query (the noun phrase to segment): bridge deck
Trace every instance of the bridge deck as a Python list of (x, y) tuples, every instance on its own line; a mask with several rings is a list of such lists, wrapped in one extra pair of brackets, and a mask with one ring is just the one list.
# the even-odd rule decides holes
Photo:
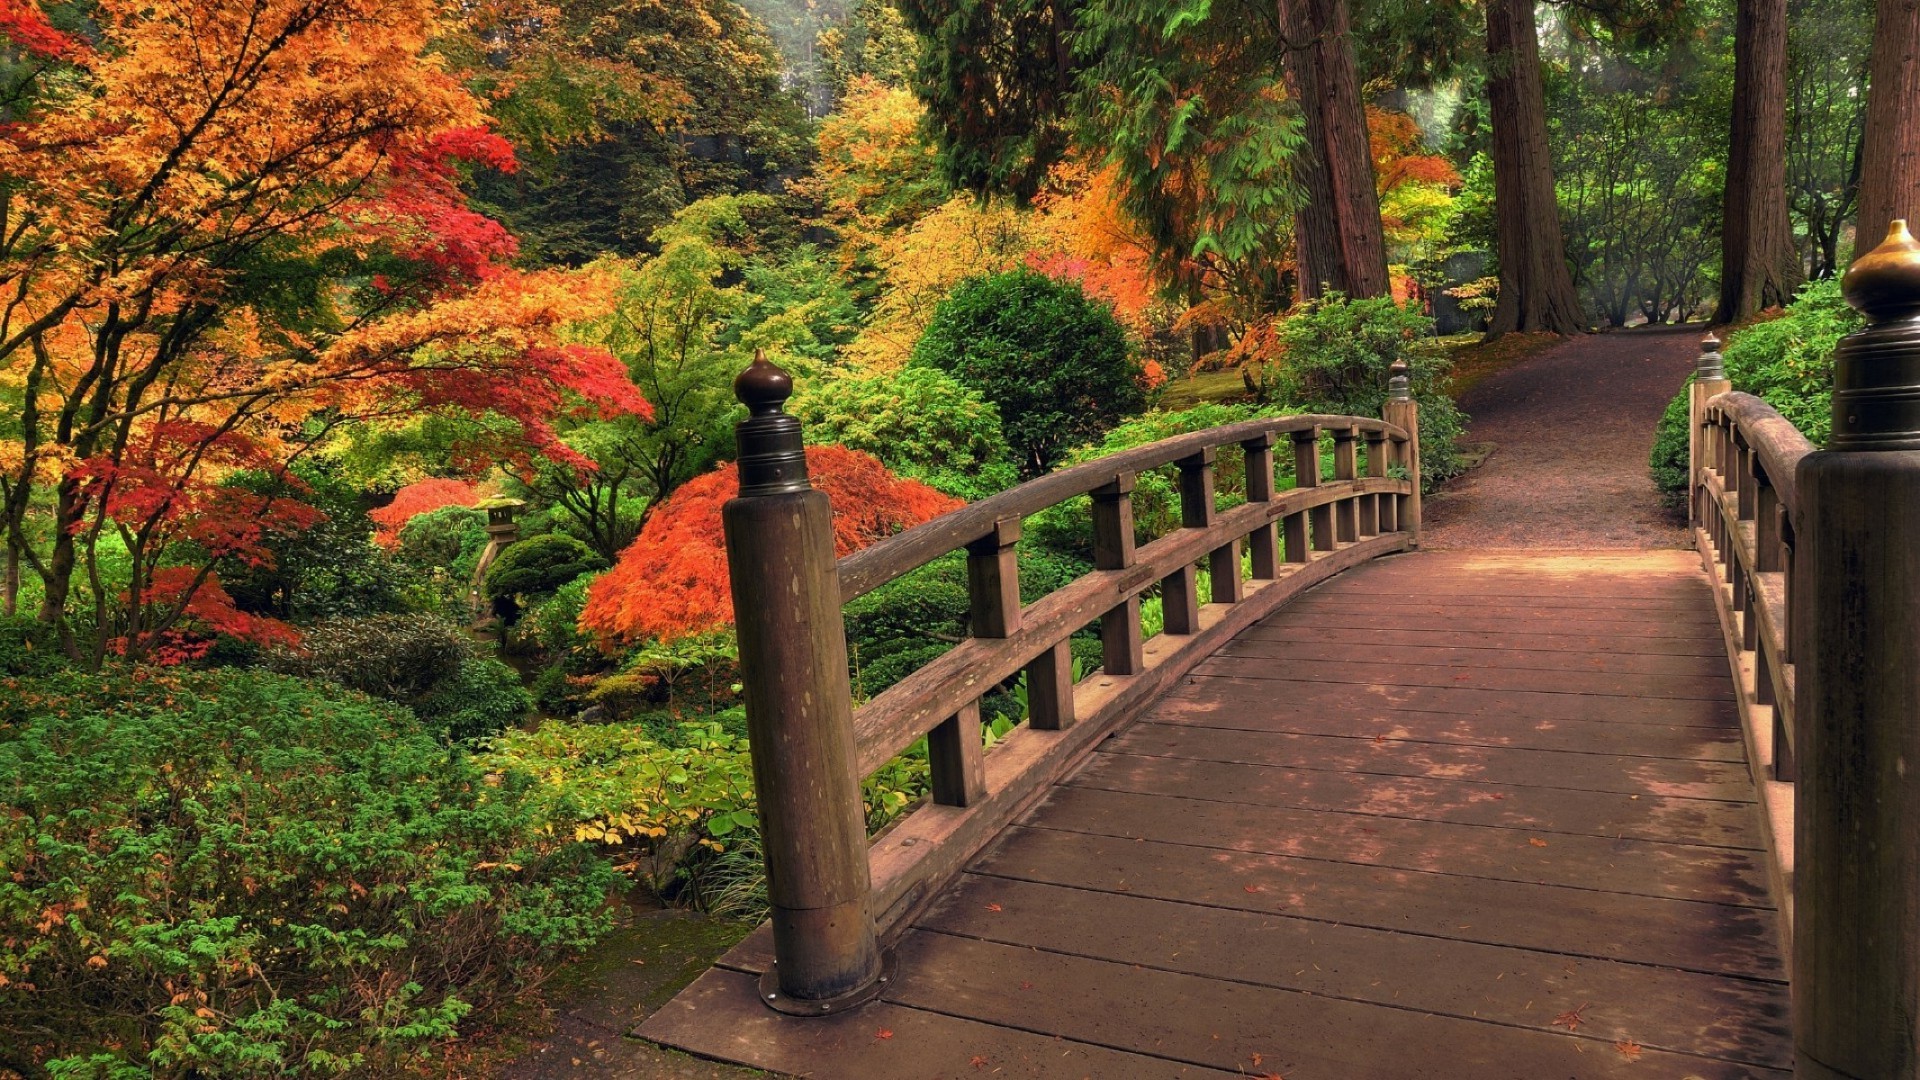
[(982, 854), (898, 944), (899, 973), (882, 1002), (841, 1018), (792, 1021), (759, 1006), (753, 995), (769, 944), (758, 934), (645, 1025), (647, 1038), (778, 1072), (826, 1078), (1275, 1076), (1295, 1079), (1788, 1076), (1787, 993), (1753, 796), (1708, 582), (1690, 552), (1559, 556), (1423, 553), (1351, 570), (1255, 626), (1115, 737)]

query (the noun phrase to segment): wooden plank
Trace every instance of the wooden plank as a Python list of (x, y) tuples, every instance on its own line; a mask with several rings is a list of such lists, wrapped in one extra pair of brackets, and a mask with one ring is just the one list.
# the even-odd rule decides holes
[[(1259, 680), (1268, 688), (1269, 700), (1299, 708), (1320, 708), (1332, 713), (1370, 712), (1383, 706), (1433, 713), (1455, 713), (1500, 717), (1523, 716), (1535, 718), (1732, 727), (1737, 723), (1731, 702), (1694, 699), (1635, 699), (1606, 696), (1481, 689), (1456, 685), (1399, 687), (1368, 683), (1335, 683), (1280, 679)], [(1208, 677), (1196, 674), (1188, 676), (1200, 685)]]
[(1013, 880), (969, 875), (921, 922), (922, 927), (978, 939), (1226, 980), (1564, 1034), (1552, 1019), (1583, 1005), (1580, 1033), (1606, 1042), (1630, 1038), (1646, 1046), (1768, 1067), (1791, 1066), (1786, 988), (1778, 984), (1437, 938)]
[(1605, 893), (1582, 889), (1491, 880), (1107, 837), (1018, 826), (1008, 829), (972, 868), (980, 874), (1462, 940), (1772, 981), (1784, 979), (1770, 910)]
[(1142, 721), (1106, 741), (1101, 752), (1405, 776), (1459, 779), (1564, 790), (1584, 790), (1743, 802), (1753, 800), (1752, 784), (1743, 765), (1736, 763), (1545, 751), (1500, 747), (1460, 746), (1392, 740), (1365, 740), (1173, 725)]
[[(1578, 601), (1527, 601), (1517, 600), (1468, 606), (1455, 604), (1450, 599), (1444, 602), (1427, 602), (1403, 597), (1390, 604), (1396, 615), (1434, 619), (1450, 619), (1463, 616), (1561, 625), (1595, 623), (1643, 625), (1657, 623), (1686, 628), (1708, 627), (1712, 622), (1710, 615), (1693, 606), (1668, 611), (1648, 612), (1631, 609), (1598, 608)], [(1332, 597), (1305, 596), (1290, 606), (1287, 617), (1330, 612), (1340, 613), (1371, 607)]]
[(1329, 627), (1370, 629), (1437, 630), (1458, 634), (1495, 633), (1617, 634), (1631, 633), (1649, 638), (1698, 641), (1711, 636), (1711, 625), (1692, 621), (1672, 624), (1664, 620), (1652, 623), (1642, 619), (1554, 618), (1536, 617), (1510, 609), (1483, 609), (1472, 615), (1432, 610), (1421, 612), (1392, 607), (1355, 609), (1347, 607), (1307, 612), (1298, 608), (1297, 604), (1271, 617), (1264, 625), (1322, 628)]
[(1272, 701), (1269, 682), (1215, 677), (1191, 680), (1159, 700), (1147, 714), (1153, 721), (1170, 724), (1368, 739), (1379, 738), (1425, 742), (1737, 762), (1745, 762), (1745, 749), (1738, 731), (1723, 725), (1642, 724), (1619, 721), (1528, 719), (1419, 712), (1382, 705), (1357, 706), (1335, 713)]
[(1240, 636), (1215, 655), (1320, 663), (1369, 663), (1383, 668), (1382, 675), (1391, 680), (1392, 672), (1403, 664), (1496, 670), (1515, 669), (1685, 676), (1726, 682), (1727, 668), (1725, 656), (1707, 653), (1692, 655), (1586, 652), (1564, 648), (1536, 648), (1503, 650), (1455, 645), (1431, 644), (1400, 645), (1389, 650), (1377, 649), (1370, 654), (1351, 648), (1353, 643), (1271, 636), (1266, 634)]
[(1491, 651), (1541, 649), (1561, 650), (1578, 655), (1724, 657), (1724, 649), (1718, 641), (1703, 637), (1654, 637), (1638, 635), (1602, 635), (1582, 633), (1579, 626), (1567, 626), (1562, 633), (1480, 631), (1463, 633), (1446, 626), (1417, 629), (1352, 628), (1326, 625), (1317, 621), (1294, 621), (1254, 626), (1237, 638), (1236, 642), (1273, 641), (1320, 642), (1330, 644), (1357, 644), (1394, 649), (1405, 647), (1445, 647)]
[(1484, 608), (1526, 607), (1541, 612), (1583, 611), (1610, 618), (1644, 617), (1651, 618), (1673, 613), (1696, 616), (1710, 599), (1704, 581), (1695, 588), (1678, 589), (1658, 595), (1626, 597), (1603, 585), (1587, 590), (1532, 591), (1490, 590), (1471, 585), (1449, 588), (1443, 583), (1384, 588), (1369, 579), (1354, 583), (1332, 582), (1303, 599), (1302, 606), (1335, 603), (1355, 607), (1397, 605), (1413, 599), (1468, 612)]
[(1015, 947), (969, 938), (928, 933), (915, 935), (901, 950), (902, 963), (929, 973), (900, 994), (902, 1000), (922, 1008), (950, 1011), (992, 1023), (1238, 1073), (1315, 1080), (1358, 1077), (1398, 1080), (1464, 1076), (1534, 1080), (1542, 1076), (1639, 1077), (1643, 1075), (1725, 1077), (1756, 1075), (1747, 1067), (1643, 1048), (1634, 1057), (1615, 1052), (1608, 1041), (1560, 1032), (1529, 1030), (1400, 1009), (1385, 1009), (1328, 997)]
[(1495, 826), (1536, 831), (1759, 849), (1762, 845), (1751, 803), (1519, 786), (1449, 778), (1396, 777), (1104, 753), (1096, 755), (1068, 780), (1071, 785), (1171, 795), (1205, 792), (1209, 798), (1255, 804)]
[(1405, 663), (1384, 664), (1362, 660), (1294, 662), (1241, 655), (1216, 655), (1194, 669), (1198, 674), (1392, 687), (1433, 686), (1556, 694), (1599, 695), (1637, 699), (1681, 699), (1733, 701), (1733, 690), (1724, 676), (1640, 674), (1573, 669), (1559, 671), (1504, 667), (1467, 667)]
[(795, 1076), (833, 1080), (925, 1080), (929, 1077), (1022, 1077), (1073, 1080), (1089, 1077), (1159, 1080), (1169, 1077), (1224, 1078), (1234, 1074), (973, 1021), (882, 1001), (838, 1017), (797, 1019), (774, 1012), (757, 1001), (753, 976), (715, 968), (704, 975), (640, 1026), (639, 1036), (704, 1056)]
[(1175, 797), (1070, 787), (1055, 789), (1027, 822), (1035, 827), (1128, 839), (1142, 839), (1228, 850), (1319, 859), (1356, 864), (1771, 909), (1766, 865), (1756, 852), (1676, 843), (1562, 834), (1545, 837), (1528, 830), (1282, 808), (1193, 797)]

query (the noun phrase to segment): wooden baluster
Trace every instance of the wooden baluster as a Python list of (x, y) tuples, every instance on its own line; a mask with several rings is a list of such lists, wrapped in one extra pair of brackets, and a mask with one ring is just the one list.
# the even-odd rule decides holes
[[(1750, 474), (1752, 453), (1738, 427), (1730, 425), (1727, 429), (1730, 437), (1725, 445), (1727, 470), (1726, 477), (1730, 489), (1735, 495), (1735, 519), (1727, 524), (1728, 543), (1725, 553), (1724, 580), (1736, 584), (1740, 560), (1739, 555), (1742, 532), (1739, 523), (1752, 520), (1754, 507)], [(1746, 595), (1744, 590), (1734, 588), (1734, 611), (1746, 611)]]
[[(1334, 480), (1339, 481), (1351, 481), (1357, 478), (1357, 428), (1348, 427), (1334, 429)], [(1340, 543), (1353, 543), (1359, 539), (1359, 517), (1357, 499), (1350, 497), (1335, 503), (1335, 538)]]
[[(1133, 566), (1135, 561), (1135, 536), (1131, 500), (1136, 478), (1133, 472), (1118, 474), (1115, 481), (1092, 492), (1094, 527), (1094, 563), (1097, 570), (1120, 570)], [(1140, 601), (1136, 594), (1102, 615), (1103, 670), (1110, 675), (1132, 675), (1140, 673), (1144, 667)]]
[(869, 905), (870, 875), (830, 501), (809, 483), (800, 423), (781, 409), (793, 390), (788, 373), (759, 358), (735, 382), (735, 392), (751, 413), (736, 429), (740, 490), (722, 509), (742, 685), (772, 917), (775, 964), (760, 984), (760, 999), (776, 1010), (814, 1015), (838, 1012), (871, 997), (879, 984), (880, 962)]
[[(1358, 501), (1358, 534), (1363, 537), (1377, 536), (1383, 531), (1382, 518), (1389, 515), (1382, 512), (1381, 503), (1386, 496), (1374, 494), (1361, 497)], [(1387, 476), (1386, 437), (1383, 431), (1369, 430), (1364, 435), (1366, 447), (1366, 477), (1383, 479)]]
[[(1216, 450), (1211, 448), (1188, 460), (1200, 462), (1190, 467), (1182, 463), (1181, 482), (1183, 528), (1210, 528), (1217, 520), (1215, 464), (1217, 460)], [(1239, 603), (1245, 597), (1241, 574), (1241, 540), (1237, 537), (1210, 551), (1208, 559), (1210, 583), (1209, 600), (1214, 603)]]
[(1777, 491), (1756, 455), (1753, 465), (1755, 503), (1756, 567), (1759, 572), (1776, 572), (1783, 569), (1780, 530), (1780, 505)]
[[(1284, 523), (1287, 562), (1304, 564), (1310, 561), (1310, 550), (1329, 551), (1333, 549), (1331, 506), (1321, 505), (1304, 512), (1287, 516)], [(1295, 464), (1295, 486), (1299, 489), (1316, 488), (1320, 485), (1319, 426), (1291, 433)]]
[(1795, 534), (1792, 518), (1784, 505), (1777, 510), (1778, 530), (1784, 586), (1784, 600), (1785, 624), (1781, 645), (1781, 662), (1787, 664), (1794, 664), (1798, 650), (1794, 632), (1804, 623), (1796, 608), (1800, 590), (1796, 580)]
[(1027, 666), (1028, 721), (1031, 727), (1042, 730), (1065, 730), (1076, 719), (1069, 642), (1062, 641), (1048, 649)]
[[(1214, 514), (1213, 451), (1209, 449), (1175, 463), (1179, 470), (1179, 487), (1183, 528), (1204, 528), (1211, 524)], [(1199, 631), (1199, 601), (1195, 568), (1190, 563), (1176, 569), (1162, 580), (1164, 631), (1171, 634), (1191, 634)]]
[[(1248, 503), (1269, 503), (1275, 496), (1273, 449), (1276, 436), (1269, 432), (1241, 443), (1245, 456), (1245, 486)], [(1252, 578), (1260, 580), (1271, 580), (1277, 577), (1280, 559), (1275, 522), (1267, 521), (1253, 529), (1247, 539)]]
[[(1378, 499), (1380, 516), (1379, 525), (1381, 532), (1388, 533), (1400, 531), (1401, 505), (1406, 496), (1383, 494)], [(1387, 461), (1391, 464), (1401, 462), (1404, 458), (1404, 440), (1394, 438), (1387, 445)]]
[(928, 733), (929, 772), (932, 800), (937, 805), (964, 807), (978, 804), (986, 795), (982, 722), (980, 706), (977, 700), (967, 704), (956, 714), (937, 725)]
[[(1016, 546), (1021, 534), (1021, 522), (1016, 517), (996, 522), (992, 532), (966, 545), (972, 632), (976, 638), (1003, 639), (1018, 631), (1022, 620)], [(975, 700), (929, 732), (928, 750), (932, 797), (935, 804), (963, 807), (976, 804), (985, 794), (983, 747), (979, 703)]]

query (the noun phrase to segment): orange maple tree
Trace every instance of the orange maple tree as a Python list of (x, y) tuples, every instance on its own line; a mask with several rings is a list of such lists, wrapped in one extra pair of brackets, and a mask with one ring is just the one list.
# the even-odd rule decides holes
[[(739, 492), (737, 467), (731, 464), (684, 484), (649, 519), (641, 534), (621, 555), (614, 567), (590, 586), (579, 627), (609, 646), (651, 638), (667, 641), (709, 632), (732, 623), (732, 607), (720, 507)], [(807, 447), (806, 456), (814, 487), (826, 493), (832, 503), (836, 552), (840, 557), (964, 505), (918, 481), (896, 477), (872, 456), (836, 445)]]
[[(0, 0), (0, 55), (21, 73), (0, 138), (0, 397), (19, 408), (0, 411), (0, 516), (8, 555), (0, 602), (12, 611), (23, 566), (43, 582), (40, 616), (72, 638), (67, 609), (77, 573), (92, 582), (94, 660), (116, 647), (139, 659), (190, 628), (237, 624), (209, 607), (219, 564), (269, 559), (263, 537), (311, 522), (287, 466), (345, 425), (454, 416), (471, 432), (453, 457), (472, 466), (536, 452), (587, 468), (554, 434), (550, 421), (566, 413), (646, 415), (648, 407), (613, 356), (563, 341), (561, 328), (606, 305), (607, 286), (576, 275), (516, 271), (512, 235), (466, 205), (457, 182), (467, 163), (512, 169), (512, 148), (491, 132), (479, 102), (429, 52), (456, 12), (437, 0), (101, 0), (87, 7), (85, 32), (56, 31), (31, 0)], [(113, 533), (131, 553), (131, 578), (119, 593), (102, 585), (95, 545)], [(228, 482), (244, 471), (281, 478), (268, 495)]]

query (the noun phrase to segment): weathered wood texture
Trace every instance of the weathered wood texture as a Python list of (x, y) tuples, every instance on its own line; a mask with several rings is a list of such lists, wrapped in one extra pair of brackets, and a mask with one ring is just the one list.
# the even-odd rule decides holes
[[(1686, 552), (1606, 557), (1425, 553), (1372, 562), (1333, 579), (1236, 635), (1219, 656), (1194, 668), (1012, 823), (913, 922), (897, 946), (899, 970), (880, 1003), (851, 1016), (805, 1022), (777, 1016), (752, 999), (752, 979), (770, 957), (765, 934), (756, 934), (640, 1030), (647, 1038), (780, 1072), (829, 1078), (1286, 1076), (1289, 1080), (1431, 1078), (1785, 1077), (1791, 1061), (1786, 988), (1764, 850), (1725, 670), (1699, 664), (1718, 648), (1709, 581)], [(1431, 604), (1400, 603), (1415, 582)]]
[(1729, 385), (1723, 380), (1696, 380), (1693, 401), (1693, 509), (1695, 546), (1713, 584), (1714, 609), (1732, 679), (1729, 684), (1758, 793), (1774, 893), (1782, 899), (1782, 933), (1789, 942), (1793, 934), (1795, 697), (1796, 687), (1793, 569), (1797, 562), (1794, 522), (1801, 516), (1795, 469), (1813, 447), (1798, 430), (1760, 399), (1741, 392), (1704, 393)]

